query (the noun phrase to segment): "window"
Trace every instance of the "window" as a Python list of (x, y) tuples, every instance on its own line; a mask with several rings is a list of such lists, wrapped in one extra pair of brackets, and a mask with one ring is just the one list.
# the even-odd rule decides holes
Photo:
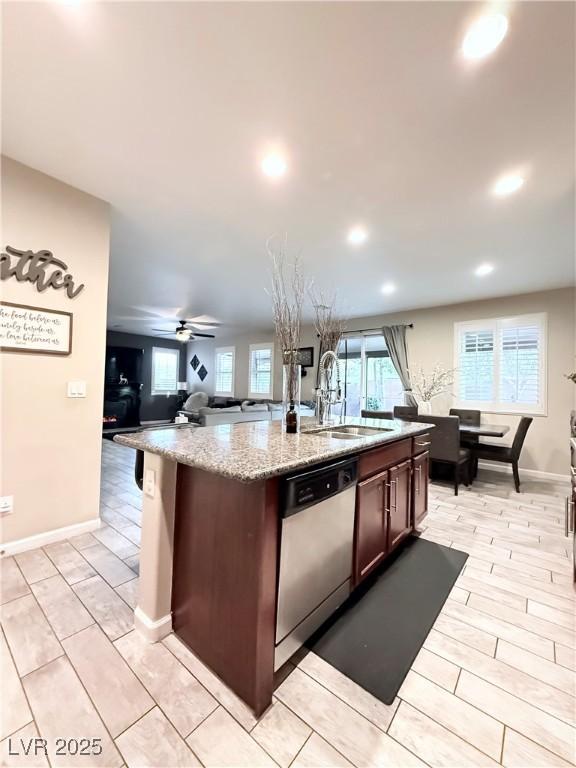
[(341, 341), (338, 352), (341, 363), (346, 416), (359, 416), (362, 409), (375, 410), (392, 410), (395, 405), (403, 404), (404, 400), (402, 384), (391, 360), (383, 337), (379, 334), (371, 335), (347, 336)]
[(546, 314), (538, 314), (455, 324), (456, 397), (462, 406), (475, 407), (493, 412), (517, 412), (544, 415), (546, 411)]
[(153, 347), (152, 352), (152, 364), (151, 391), (152, 395), (175, 395), (178, 391), (178, 383), (179, 359), (180, 353), (178, 349)]
[(249, 398), (271, 398), (273, 389), (273, 344), (255, 344), (249, 346)]
[(222, 347), (215, 350), (215, 394), (222, 396), (233, 396), (234, 392), (235, 354), (235, 347)]

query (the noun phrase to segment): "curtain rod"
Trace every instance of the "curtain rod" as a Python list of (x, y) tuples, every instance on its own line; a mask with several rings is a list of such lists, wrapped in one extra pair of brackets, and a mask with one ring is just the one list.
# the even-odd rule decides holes
[[(343, 335), (357, 333), (362, 333), (380, 331), (382, 330), (382, 326), (377, 328), (359, 329), (353, 329), (344, 331)], [(413, 322), (408, 324), (400, 324), (407, 328), (413, 328)]]

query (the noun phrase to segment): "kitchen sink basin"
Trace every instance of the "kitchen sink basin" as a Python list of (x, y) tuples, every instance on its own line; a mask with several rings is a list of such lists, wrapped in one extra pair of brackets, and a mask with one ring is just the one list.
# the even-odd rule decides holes
[(340, 439), (344, 440), (349, 439), (353, 440), (362, 437), (361, 435), (351, 434), (346, 432), (342, 432), (334, 430), (322, 430), (313, 432), (309, 433), (309, 434), (317, 436), (327, 437), (335, 439)]
[(389, 428), (372, 427), (349, 425), (341, 425), (333, 428), (333, 431), (359, 436), (368, 436), (393, 430)]
[(375, 435), (383, 432), (394, 431), (389, 428), (381, 428), (350, 425), (337, 425), (317, 431), (309, 432), (309, 434), (318, 435), (325, 437), (332, 437), (335, 439), (358, 439), (362, 437)]

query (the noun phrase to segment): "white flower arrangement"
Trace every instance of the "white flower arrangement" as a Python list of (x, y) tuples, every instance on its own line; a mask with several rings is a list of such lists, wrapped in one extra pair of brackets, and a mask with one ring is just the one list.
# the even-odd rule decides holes
[(412, 388), (418, 399), (423, 402), (428, 403), (434, 398), (450, 389), (454, 382), (454, 376), (456, 369), (447, 369), (438, 363), (430, 373), (426, 373), (421, 366), (416, 373), (411, 375)]

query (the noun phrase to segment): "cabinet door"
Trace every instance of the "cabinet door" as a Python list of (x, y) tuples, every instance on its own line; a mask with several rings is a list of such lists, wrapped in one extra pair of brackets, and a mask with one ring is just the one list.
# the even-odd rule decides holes
[(426, 452), (416, 456), (413, 460), (413, 526), (415, 527), (423, 520), (427, 513), (428, 509), (428, 486), (429, 464), (429, 454)]
[(387, 506), (389, 513), (389, 550), (394, 549), (412, 530), (411, 504), (412, 467), (410, 461), (406, 461), (393, 467), (388, 471)]
[(387, 519), (384, 502), (387, 472), (383, 472), (358, 484), (357, 488), (356, 505), (354, 562), (355, 584), (357, 584), (371, 572), (384, 558), (387, 552)]

